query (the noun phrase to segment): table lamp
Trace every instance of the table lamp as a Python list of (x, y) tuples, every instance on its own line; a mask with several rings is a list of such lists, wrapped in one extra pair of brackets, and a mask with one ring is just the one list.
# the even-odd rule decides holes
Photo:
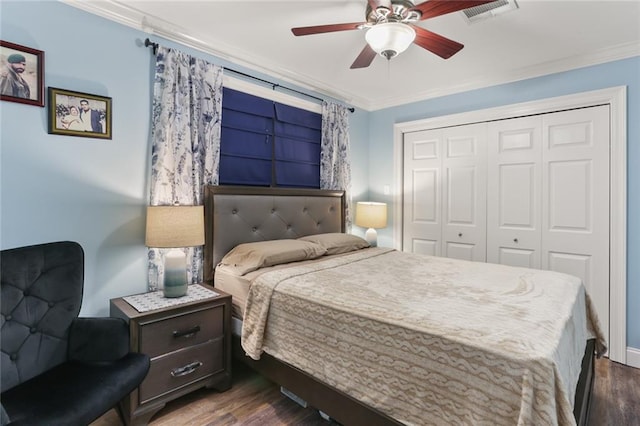
[(377, 233), (375, 228), (385, 228), (387, 225), (387, 207), (386, 203), (372, 202), (358, 202), (356, 206), (356, 216), (355, 225), (368, 228), (365, 234), (365, 240), (373, 247), (377, 247)]
[(180, 248), (185, 247), (200, 246), (204, 244), (204, 211), (203, 206), (148, 206), (147, 211), (146, 234), (145, 245), (152, 248), (169, 248), (173, 249), (165, 253), (164, 260), (163, 289), (164, 297), (179, 297), (185, 295), (187, 291), (187, 283), (186, 255)]

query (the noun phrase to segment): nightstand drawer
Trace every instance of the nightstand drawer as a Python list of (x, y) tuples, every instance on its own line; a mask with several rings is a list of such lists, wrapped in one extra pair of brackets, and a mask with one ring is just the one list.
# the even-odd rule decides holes
[(139, 396), (141, 404), (166, 392), (175, 390), (183, 386), (220, 371), (224, 369), (223, 342), (223, 337), (214, 340), (169, 354), (152, 360), (149, 372), (139, 389)]
[(175, 317), (165, 318), (159, 321), (142, 325), (140, 335), (140, 352), (147, 354), (152, 358), (161, 354), (171, 352), (185, 347), (199, 344), (223, 335), (223, 326), (224, 306), (216, 307), (182, 315)]

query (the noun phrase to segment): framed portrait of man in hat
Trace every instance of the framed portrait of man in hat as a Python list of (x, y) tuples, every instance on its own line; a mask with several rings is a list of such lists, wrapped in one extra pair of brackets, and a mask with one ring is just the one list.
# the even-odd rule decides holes
[(0, 40), (0, 99), (4, 101), (8, 101), (39, 106), (44, 108), (44, 52), (39, 50)]

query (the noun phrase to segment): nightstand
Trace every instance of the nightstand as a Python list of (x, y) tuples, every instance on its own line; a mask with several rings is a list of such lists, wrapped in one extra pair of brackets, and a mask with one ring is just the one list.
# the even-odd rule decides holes
[[(130, 330), (130, 342), (131, 350), (148, 354), (151, 359), (151, 366), (147, 376), (140, 386), (129, 395), (120, 405), (126, 425), (147, 424), (153, 415), (172, 400), (204, 386), (222, 391), (228, 389), (231, 384), (231, 296), (204, 284), (199, 284), (201, 292), (208, 293), (196, 300), (160, 308), (140, 312), (123, 298), (111, 299), (110, 304), (110, 315), (127, 320)], [(178, 303), (176, 302), (167, 299), (166, 303)], [(207, 294), (213, 291), (219, 296)]]

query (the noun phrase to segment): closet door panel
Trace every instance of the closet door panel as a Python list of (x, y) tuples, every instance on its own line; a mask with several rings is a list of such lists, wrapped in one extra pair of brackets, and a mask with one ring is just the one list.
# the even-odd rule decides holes
[(441, 256), (440, 241), (436, 240), (432, 240), (416, 238), (412, 238), (412, 245), (409, 251), (415, 253), (433, 256)]
[(572, 231), (589, 235), (593, 227), (592, 214), (594, 213), (591, 203), (594, 189), (592, 188), (594, 178), (592, 160), (560, 160), (548, 163), (548, 203), (549, 207), (548, 226), (550, 231)]
[(404, 134), (404, 169), (403, 192), (404, 196), (403, 221), (403, 250), (424, 254), (440, 256), (442, 252), (441, 247), (442, 241), (441, 170), (441, 158), (442, 130), (433, 130)]
[(472, 261), (477, 254), (478, 246), (475, 244), (468, 244), (449, 241), (445, 241), (445, 257)]
[(487, 127), (486, 123), (482, 123), (443, 129), (443, 150), (445, 154), (442, 159), (443, 181), (443, 255), (447, 257), (478, 261), (486, 261), (486, 137)]
[(530, 268), (536, 268), (535, 264), (539, 263), (539, 252), (531, 249), (518, 249), (506, 247), (506, 243), (505, 246), (500, 247), (497, 256), (497, 262), (491, 262), (512, 266)]
[(544, 213), (542, 227), (542, 268), (571, 274), (581, 278), (595, 305), (603, 329), (608, 339), (609, 322), (609, 106), (594, 107), (548, 114), (543, 117), (543, 180), (542, 209)]
[(487, 218), (487, 261), (514, 266), (540, 268), (541, 224), (540, 216), (541, 142), (541, 117), (525, 117), (488, 123)]

